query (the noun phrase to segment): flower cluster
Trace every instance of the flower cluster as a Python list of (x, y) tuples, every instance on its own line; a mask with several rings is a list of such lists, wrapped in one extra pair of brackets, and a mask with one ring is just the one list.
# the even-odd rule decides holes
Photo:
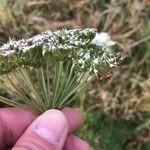
[(62, 49), (66, 50), (71, 49), (76, 49), (77, 47), (82, 45), (83, 46), (89, 43), (91, 40), (95, 35), (95, 29), (88, 29), (80, 30), (76, 29), (72, 30), (67, 30), (63, 29), (65, 30), (60, 30), (55, 32), (47, 31), (28, 39), (22, 39), (17, 41), (10, 39), (9, 42), (1, 46), (0, 51), (0, 56), (6, 57), (10, 57), (13, 56), (16, 51), (22, 53), (26, 53), (31, 50), (38, 47), (41, 47), (41, 52), (42, 50), (43, 56), (46, 52), (50, 52), (59, 49), (59, 50)]
[(73, 66), (81, 71), (91, 71), (96, 74), (101, 69), (106, 68), (113, 67), (117, 65), (116, 57), (111, 48), (116, 42), (111, 41), (110, 36), (106, 33), (96, 33), (96, 30), (92, 28), (87, 28), (82, 30), (78, 29), (70, 30), (60, 30), (55, 32), (47, 31), (28, 39), (22, 39), (17, 41), (10, 39), (8, 43), (4, 44), (0, 47), (0, 74), (4, 74), (10, 72), (14, 69), (20, 67), (27, 66), (38, 67), (42, 65), (45, 60), (53, 58), (57, 60), (62, 60), (69, 59), (73, 60)]
[(103, 69), (111, 68), (117, 66), (118, 62), (117, 59), (117, 55), (114, 54), (112, 50), (112, 46), (115, 45), (115, 42), (111, 40), (109, 34), (107, 33), (101, 32), (103, 33), (96, 33), (96, 34), (95, 38), (91, 41), (89, 45), (88, 45), (86, 50), (82, 48), (80, 48), (77, 52), (77, 58), (74, 62), (74, 66), (75, 66), (81, 70), (82, 71), (93, 71), (96, 75), (99, 71), (103, 71)]

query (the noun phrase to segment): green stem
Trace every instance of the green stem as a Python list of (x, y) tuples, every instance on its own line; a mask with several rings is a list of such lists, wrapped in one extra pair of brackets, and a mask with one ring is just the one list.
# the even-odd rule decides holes
[(60, 83), (62, 70), (63, 64), (62, 62), (56, 62), (56, 66), (55, 75), (54, 79), (55, 77), (54, 84), (54, 93), (53, 97), (52, 108), (54, 108), (56, 103), (57, 103), (57, 98), (56, 100), (57, 96), (58, 90)]

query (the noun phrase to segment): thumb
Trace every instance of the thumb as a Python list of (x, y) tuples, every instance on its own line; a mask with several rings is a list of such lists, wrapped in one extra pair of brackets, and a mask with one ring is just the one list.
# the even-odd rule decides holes
[(36, 119), (28, 128), (22, 136), (17, 142), (12, 150), (32, 150), (30, 149), (39, 150), (60, 150), (63, 148), (68, 132), (68, 128), (66, 119), (62, 112), (58, 110), (56, 110), (52, 109), (54, 110), (49, 110), (47, 111)]

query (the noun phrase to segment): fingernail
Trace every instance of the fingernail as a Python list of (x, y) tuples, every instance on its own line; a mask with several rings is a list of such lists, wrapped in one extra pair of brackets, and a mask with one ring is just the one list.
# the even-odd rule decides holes
[(66, 120), (64, 116), (60, 111), (56, 110), (50, 110), (46, 112), (41, 116), (41, 117), (38, 122), (37, 122), (35, 131), (37, 135), (49, 143), (55, 144), (59, 143), (59, 142), (63, 137), (66, 131), (67, 134), (67, 124)]

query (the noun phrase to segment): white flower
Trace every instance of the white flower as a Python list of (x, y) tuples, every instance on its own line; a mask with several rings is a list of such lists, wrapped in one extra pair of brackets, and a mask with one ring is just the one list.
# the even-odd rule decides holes
[(114, 67), (114, 64), (109, 64), (109, 65), (111, 68)]
[(34, 43), (33, 45), (24, 47), (19, 47), (20, 49), (21, 50), (25, 53), (26, 52), (33, 48), (35, 48), (35, 47)]
[(86, 62), (82, 59), (80, 59), (79, 58), (78, 63), (83, 64)]
[(112, 62), (116, 61), (115, 60), (114, 58), (111, 58), (107, 61)]
[(83, 54), (84, 50), (85, 49), (80, 48), (77, 53), (77, 55), (82, 56), (83, 56), (84, 52)]
[(81, 43), (78, 41), (74, 41), (74, 43), (75, 45), (79, 45)]
[(112, 41), (108, 33), (104, 32), (100, 32), (102, 33), (96, 33), (96, 34), (95, 38), (91, 41), (91, 43), (99, 46), (104, 46), (109, 47), (114, 45), (115, 43), (116, 42)]
[(85, 67), (83, 63), (81, 67), (83, 69)]
[(39, 35), (41, 34), (34, 36), (33, 39), (32, 43), (36, 43), (42, 40), (43, 40), (43, 35)]
[(12, 54), (16, 51), (12, 50), (8, 50), (10, 51), (6, 51), (1, 54), (3, 56), (7, 56), (10, 57), (8, 56), (14, 55)]
[(64, 41), (66, 37), (64, 35), (61, 37)]
[(86, 52), (88, 53), (85, 53), (84, 57), (85, 59), (89, 59), (90, 57), (90, 53)]
[(98, 72), (98, 71), (95, 67), (93, 70), (96, 75)]
[(9, 45), (14, 45), (15, 41), (13, 39), (9, 38)]
[(98, 58), (96, 58), (93, 60), (93, 64), (98, 64), (99, 61)]

